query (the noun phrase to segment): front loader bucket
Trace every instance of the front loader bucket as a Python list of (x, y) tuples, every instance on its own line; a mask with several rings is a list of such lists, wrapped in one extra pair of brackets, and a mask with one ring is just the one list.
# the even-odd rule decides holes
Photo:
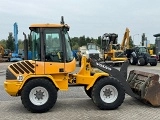
[(160, 106), (160, 90), (159, 75), (157, 74), (149, 73), (135, 70), (131, 70), (133, 71), (130, 71), (129, 76), (127, 80), (127, 81), (129, 84), (129, 85), (133, 91), (136, 95), (138, 97), (135, 97), (146, 103), (150, 103), (153, 106)]

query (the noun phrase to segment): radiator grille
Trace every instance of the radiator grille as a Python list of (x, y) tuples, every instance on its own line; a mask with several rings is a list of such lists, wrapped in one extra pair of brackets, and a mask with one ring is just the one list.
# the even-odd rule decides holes
[(99, 54), (89, 54), (89, 56), (90, 58), (99, 59)]
[(31, 72), (31, 73), (35, 73), (34, 69), (34, 65), (33, 65), (28, 61), (25, 61), (21, 62), (15, 63), (11, 65), (10, 64), (10, 68), (17, 74), (22, 74), (27, 73), (27, 74)]

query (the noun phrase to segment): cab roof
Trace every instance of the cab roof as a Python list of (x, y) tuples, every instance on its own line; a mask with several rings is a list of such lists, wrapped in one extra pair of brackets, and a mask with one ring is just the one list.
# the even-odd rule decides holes
[(59, 28), (64, 27), (64, 26), (69, 28), (70, 27), (66, 24), (53, 24), (48, 23), (44, 24), (31, 24), (29, 28)]

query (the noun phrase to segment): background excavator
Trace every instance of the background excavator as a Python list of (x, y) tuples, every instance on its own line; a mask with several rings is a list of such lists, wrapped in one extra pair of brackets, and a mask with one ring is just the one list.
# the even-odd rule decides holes
[[(32, 53), (32, 60), (25, 60), (13, 63), (14, 64), (9, 65), (6, 71), (6, 79), (4, 82), (4, 87), (7, 93), (12, 96), (21, 96), (22, 103), (26, 109), (32, 112), (45, 112), (51, 109), (55, 105), (57, 98), (57, 94), (59, 90), (67, 91), (70, 86), (83, 86), (86, 93), (92, 100), (95, 105), (100, 109), (105, 110), (110, 110), (118, 108), (123, 102), (125, 98), (125, 93), (133, 97), (145, 100), (155, 106), (160, 106), (160, 91), (154, 92), (154, 89), (148, 90), (148, 88), (155, 88), (154, 84), (160, 86), (156, 81), (156, 84), (149, 83), (155, 81), (155, 75), (153, 74), (144, 79), (138, 76), (142, 75), (132, 71), (127, 81), (127, 73), (128, 61), (124, 62), (119, 70), (107, 65), (100, 63), (96, 59), (92, 58), (87, 59), (84, 55), (82, 58), (82, 64), (78, 72), (74, 73), (76, 69), (76, 61), (73, 56), (70, 44), (70, 38), (68, 33), (69, 29), (68, 25), (64, 23), (63, 16), (60, 24), (32, 24), (29, 28), (31, 32), (31, 36), (30, 37), (31, 41)], [(153, 92), (151, 97), (150, 95), (146, 93), (150, 93)], [(92, 66), (99, 69), (94, 69)], [(24, 36), (26, 41), (26, 35)], [(26, 54), (29, 51), (25, 51)], [(27, 41), (24, 42), (27, 44)], [(150, 99), (147, 98), (153, 97)], [(138, 81), (138, 83), (135, 82)]]
[[(129, 29), (126, 29), (123, 39), (121, 44), (118, 44), (117, 37), (118, 39), (118, 35), (114, 33), (105, 33), (102, 37), (101, 45), (104, 52), (104, 57), (103, 57), (105, 61), (112, 61), (114, 63), (122, 63), (127, 60), (127, 58), (125, 54), (125, 52), (124, 52), (126, 47), (129, 48), (129, 43), (126, 43), (125, 44), (126, 40), (127, 38), (128, 39), (127, 35), (128, 35), (128, 31), (127, 30)], [(127, 39), (127, 42), (129, 41)]]

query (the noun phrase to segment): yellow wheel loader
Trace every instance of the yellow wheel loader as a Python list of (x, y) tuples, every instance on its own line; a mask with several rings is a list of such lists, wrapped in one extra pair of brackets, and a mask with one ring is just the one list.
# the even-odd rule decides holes
[[(4, 87), (7, 93), (12, 96), (21, 96), (22, 103), (26, 109), (32, 112), (37, 112), (39, 113), (46, 112), (52, 108), (55, 104), (57, 99), (57, 93), (59, 90), (66, 91), (68, 90), (70, 86), (84, 86), (85, 92), (93, 101), (98, 108), (104, 110), (110, 110), (118, 108), (123, 102), (125, 97), (125, 93), (126, 93), (133, 97), (136, 97), (136, 93), (131, 90), (133, 90), (126, 81), (127, 77), (127, 72), (128, 62), (126, 62), (122, 65), (120, 71), (114, 68), (100, 63), (94, 59), (87, 59), (84, 55), (82, 58), (82, 64), (78, 73), (73, 74), (72, 72), (76, 69), (76, 61), (72, 53), (70, 45), (70, 39), (68, 34), (69, 28), (68, 24), (64, 24), (63, 17), (60, 24), (32, 24), (29, 28), (31, 31), (31, 36), (32, 60), (25, 60), (13, 63), (14, 64), (9, 65), (6, 71), (6, 79), (4, 83)], [(96, 69), (92, 68), (91, 66), (98, 68)], [(130, 81), (132, 81), (130, 76)]]

